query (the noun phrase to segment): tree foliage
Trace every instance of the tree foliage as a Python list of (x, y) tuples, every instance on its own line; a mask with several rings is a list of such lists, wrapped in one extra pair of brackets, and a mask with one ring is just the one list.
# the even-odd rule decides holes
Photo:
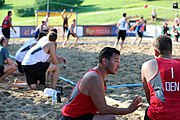
[(6, 0), (0, 0), (0, 7), (2, 7), (4, 5), (5, 1)]
[[(49, 0), (49, 10), (52, 11), (59, 11), (63, 9), (70, 8), (72, 8), (76, 6), (80, 6), (83, 2), (85, 0)], [(36, 0), (36, 9), (39, 10), (47, 10), (47, 0)]]

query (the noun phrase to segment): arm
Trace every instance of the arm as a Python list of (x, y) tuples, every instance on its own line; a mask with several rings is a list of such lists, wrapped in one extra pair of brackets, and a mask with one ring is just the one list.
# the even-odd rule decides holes
[(61, 15), (64, 20), (64, 17), (65, 19), (64, 14), (66, 10), (64, 9), (61, 14)]
[(73, 33), (73, 24), (71, 24), (70, 29), (70, 33)]
[(98, 110), (99, 114), (111, 114), (122, 115), (130, 113), (136, 110), (140, 105), (139, 103), (141, 102), (141, 98), (140, 97), (136, 97), (132, 103), (130, 104), (128, 108), (118, 108), (111, 106), (107, 105), (104, 94), (105, 94), (105, 89), (104, 91), (103, 84), (104, 84), (100, 78), (96, 75), (97, 76), (91, 76), (93, 75), (89, 76), (88, 75), (83, 78), (83, 81), (80, 86), (80, 91), (84, 92), (83, 91), (83, 87), (82, 86), (86, 85), (87, 87), (88, 94), (90, 95), (94, 103)]
[(72, 15), (73, 10), (71, 8), (70, 16), (66, 17), (69, 19)]
[(58, 64), (57, 56), (56, 55), (55, 51), (55, 47), (54, 43), (50, 42), (48, 44), (43, 47), (43, 48), (46, 53), (50, 54), (50, 62), (54, 64)]
[(126, 17), (126, 21), (128, 19), (134, 18), (139, 16), (137, 15), (133, 16), (130, 16)]
[(145, 70), (146, 68), (145, 64), (143, 64), (141, 70), (141, 78), (143, 86), (145, 92), (146, 98), (148, 103), (150, 104), (150, 92), (148, 88), (147, 81), (145, 77)]
[(10, 16), (9, 21), (9, 23), (11, 27), (14, 31), (16, 34), (16, 31), (12, 25), (12, 18)]
[(63, 62), (65, 65), (66, 63), (67, 62), (65, 58), (61, 56), (57, 56), (57, 58), (60, 64), (61, 63)]

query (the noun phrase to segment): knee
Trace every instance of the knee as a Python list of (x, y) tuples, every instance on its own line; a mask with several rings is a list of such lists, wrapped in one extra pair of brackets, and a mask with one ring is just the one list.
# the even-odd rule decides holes
[(32, 84), (28, 86), (32, 89), (36, 89), (37, 87), (37, 85), (36, 84)]

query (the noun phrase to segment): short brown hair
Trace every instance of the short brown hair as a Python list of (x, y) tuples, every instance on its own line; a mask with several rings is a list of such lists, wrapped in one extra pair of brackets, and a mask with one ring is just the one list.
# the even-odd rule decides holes
[(56, 41), (57, 37), (57, 34), (54, 32), (50, 32), (48, 35), (49, 41)]
[(158, 37), (152, 42), (152, 46), (158, 51), (160, 55), (168, 55), (172, 54), (172, 41), (170, 37), (166, 35), (162, 35)]

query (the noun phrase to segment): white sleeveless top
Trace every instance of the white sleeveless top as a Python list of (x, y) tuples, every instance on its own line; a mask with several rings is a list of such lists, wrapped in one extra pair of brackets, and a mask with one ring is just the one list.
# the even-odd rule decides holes
[(31, 39), (23, 44), (17, 51), (15, 57), (16, 60), (20, 62), (22, 62), (26, 54), (30, 49), (32, 44), (36, 44), (37, 42), (38, 41), (34, 38)]
[(119, 28), (119, 30), (127, 30), (128, 28), (128, 24), (125, 17), (121, 18), (118, 22), (120, 23)]
[(47, 54), (43, 49), (44, 46), (50, 42), (48, 41), (46, 41), (41, 44), (37, 44), (30, 49), (25, 56), (22, 62), (22, 65), (33, 65), (39, 62), (47, 62), (48, 58), (49, 60), (50, 54)]

